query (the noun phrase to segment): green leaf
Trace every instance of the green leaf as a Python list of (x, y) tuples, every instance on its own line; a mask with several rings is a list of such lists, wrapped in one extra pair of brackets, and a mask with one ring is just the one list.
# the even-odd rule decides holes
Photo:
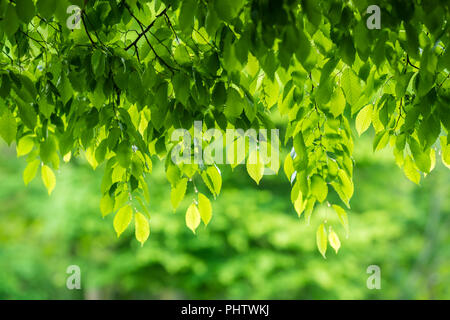
[(419, 170), (420, 170), (425, 173), (429, 173), (431, 168), (431, 161), (429, 149), (423, 152), (415, 138), (411, 137), (409, 137), (408, 142), (415, 162)]
[(150, 233), (150, 228), (148, 220), (142, 213), (138, 212), (135, 215), (135, 237), (141, 244), (142, 247), (143, 245), (148, 238)]
[(187, 47), (181, 44), (179, 44), (176, 48), (174, 53), (174, 57), (177, 62), (182, 65), (190, 63), (191, 61), (190, 57), (187, 50)]
[(15, 140), (17, 131), (17, 126), (15, 118), (11, 112), (7, 108), (0, 118), (0, 135), (5, 141), (8, 145), (12, 145), (10, 144)]
[(229, 88), (227, 94), (226, 107), (225, 105), (224, 113), (227, 117), (228, 118), (236, 118), (240, 116), (244, 108), (243, 99), (237, 90), (233, 88)]
[(54, 14), (55, 10), (57, 7), (57, 0), (38, 0), (37, 3), (37, 9), (40, 15), (41, 15), (45, 18), (49, 18)]
[[(63, 103), (66, 104), (73, 95), (73, 89), (68, 78), (65, 73), (62, 73), (60, 77), (59, 81), (57, 85), (57, 88), (60, 94)], [(104, 97), (103, 94), (103, 89), (99, 90), (100, 86), (97, 85), (97, 89), (96, 92), (101, 92), (102, 94), (102, 98)]]
[(34, 140), (32, 136), (31, 135), (27, 135), (23, 137), (22, 137), (17, 144), (16, 149), (17, 157), (20, 157), (27, 154), (31, 152), (34, 146)]
[(131, 147), (127, 141), (122, 141), (118, 146), (116, 152), (117, 161), (122, 168), (127, 168), (130, 166), (131, 162), (132, 151)]
[(97, 78), (102, 76), (104, 74), (105, 68), (105, 56), (101, 50), (95, 50), (91, 58), (91, 63), (94, 74)]
[(187, 33), (191, 33), (192, 31), (193, 26), (194, 22), (194, 17), (197, 7), (197, 1), (193, 0), (184, 0), (181, 5), (180, 12), (178, 20), (180, 29), (184, 32)]
[(345, 171), (340, 169), (338, 172), (338, 176), (342, 186), (342, 189), (348, 200), (351, 198), (354, 192), (354, 187), (353, 182), (348, 176)]
[(35, 177), (40, 164), (40, 161), (36, 159), (28, 163), (23, 173), (23, 178), (25, 185), (28, 185), (34, 178)]
[(303, 136), (301, 132), (299, 132), (295, 137), (293, 141), (293, 144), (296, 155), (293, 161), (294, 163), (294, 168), (298, 171), (305, 170), (308, 164), (308, 155), (306, 147)]
[(316, 174), (311, 177), (311, 191), (312, 195), (316, 197), (316, 198), (319, 202), (323, 202), (326, 198), (328, 193), (328, 187), (326, 183), (321, 176), (320, 176)]
[(197, 227), (199, 226), (201, 219), (200, 213), (195, 203), (192, 203), (187, 209), (185, 218), (186, 224), (189, 229), (191, 229), (194, 234)]
[(39, 109), (40, 113), (42, 113), (47, 119), (51, 116), (55, 109), (55, 108), (54, 104), (49, 104), (45, 96), (38, 101)]
[(209, 178), (211, 179), (213, 188), (214, 189), (214, 193), (217, 195), (219, 194), (221, 190), (222, 180), (221, 173), (220, 175), (219, 169), (214, 166), (209, 166), (206, 171)]
[(260, 154), (256, 151), (252, 151), (248, 157), (246, 165), (247, 171), (251, 178), (259, 185), (259, 183), (263, 176), (264, 172), (264, 165), (261, 158)]
[(130, 223), (132, 219), (133, 211), (131, 206), (129, 205), (125, 205), (127, 206), (122, 207), (116, 214), (113, 221), (113, 225), (118, 237), (123, 233)]
[(351, 69), (347, 67), (343, 72), (341, 79), (341, 87), (343, 90), (347, 101), (352, 107), (352, 114), (354, 113), (353, 110), (357, 109), (358, 105), (357, 104), (360, 98), (362, 90), (359, 79)]
[(100, 203), (100, 210), (104, 218), (106, 216), (113, 211), (114, 207), (114, 199), (112, 198), (107, 194), (106, 194), (101, 198)]
[(377, 133), (376, 132), (373, 143), (373, 151), (377, 151), (381, 150), (386, 146), (389, 141), (389, 133), (386, 131), (381, 131)]
[(341, 207), (337, 205), (332, 205), (333, 210), (334, 209), (338, 216), (340, 222), (343, 226), (346, 232), (347, 237), (348, 236), (349, 230), (349, 226), (347, 214), (345, 210)]
[(427, 118), (422, 121), (419, 127), (418, 132), (419, 139), (423, 148), (421, 149), (425, 150), (429, 148), (434, 144), (438, 137), (441, 131), (441, 127), (440, 122), (435, 115), (431, 114)]
[(405, 158), (404, 167), (403, 169), (405, 174), (408, 179), (417, 184), (421, 183), (420, 182), (420, 178), (421, 178), (420, 174), (417, 170), (413, 160), (412, 159), (409, 155)]
[(175, 210), (176, 210), (183, 199), (185, 195), (187, 186), (187, 182), (188, 180), (187, 178), (183, 178), (177, 182), (176, 186), (171, 188), (171, 193), (170, 198), (171, 196), (171, 203), (174, 211)]
[(21, 99), (20, 98), (16, 98), (17, 105), (18, 107), (19, 115), (22, 121), (28, 128), (32, 130), (36, 127), (37, 121), (37, 116), (35, 111), (31, 105), (30, 103), (25, 102)]
[(339, 249), (341, 245), (338, 235), (337, 235), (334, 231), (330, 226), (329, 236), (328, 234), (328, 239), (332, 248), (335, 250), (336, 254), (337, 254)]
[(40, 147), (40, 157), (42, 161), (46, 164), (50, 164), (54, 161), (54, 157), (58, 157), (57, 152), (57, 147), (55, 139), (54, 139), (50, 137), (45, 140), (45, 141), (41, 142)]
[(175, 96), (179, 101), (185, 105), (186, 105), (190, 94), (190, 80), (184, 73), (178, 72), (179, 73), (175, 74), (172, 80), (173, 88), (174, 88)]
[(308, 59), (310, 55), (311, 51), (311, 44), (304, 31), (300, 29), (301, 30), (297, 30), (297, 34), (296, 32), (295, 37), (294, 43), (297, 43), (294, 45), (295, 51), (295, 55), (299, 62), (308, 70), (310, 69), (310, 65)]
[[(95, 159), (99, 165), (101, 163), (104, 161), (107, 150), (107, 141), (106, 139), (102, 141), (101, 141), (95, 151)], [(132, 171), (133, 173), (135, 172), (133, 171)], [(135, 175), (138, 176), (140, 175)], [(133, 169), (133, 166), (132, 167)]]
[(227, 94), (224, 83), (221, 81), (216, 83), (213, 89), (212, 96), (212, 101), (213, 105), (217, 107), (222, 105), (226, 103), (227, 99)]
[(371, 124), (372, 118), (373, 105), (371, 104), (370, 104), (360, 110), (356, 118), (356, 124), (355, 122), (357, 132), (359, 136), (367, 130)]
[(329, 104), (330, 107), (330, 111), (335, 118), (342, 114), (344, 112), (346, 104), (345, 96), (344, 95), (341, 88), (337, 87), (333, 92)]
[(294, 202), (294, 207), (297, 213), (297, 214), (299, 218), (305, 209), (306, 209), (307, 201), (306, 199), (303, 199), (303, 195), (301, 191), (299, 190), (297, 198)]
[(234, 0), (224, 1), (216, 0), (212, 3), (214, 3), (214, 8), (219, 18), (225, 21), (230, 21), (237, 15), (244, 3), (244, 0)]
[(55, 187), (56, 183), (56, 179), (54, 174), (51, 168), (46, 165), (43, 165), (41, 168), (41, 174), (42, 180), (47, 190), (49, 195), (51, 194)]
[(35, 14), (35, 8), (34, 4), (32, 0), (16, 0), (16, 9), (18, 17), (25, 23), (27, 23), (31, 21)]
[[(446, 140), (446, 137), (442, 136), (441, 136), (440, 140), (442, 159), (442, 161), (446, 167), (450, 169), (450, 144), (447, 144), (445, 140)], [(448, 135), (447, 138), (448, 140)]]
[(396, 84), (395, 91), (397, 97), (403, 97), (405, 94), (408, 87), (409, 83), (411, 79), (414, 74), (414, 72), (408, 72), (399, 76)]
[(210, 221), (212, 216), (212, 207), (210, 201), (206, 196), (201, 193), (198, 193), (198, 206), (201, 218), (204, 224), (207, 226)]
[(292, 176), (295, 170), (293, 166), (293, 162), (292, 158), (290, 154), (288, 154), (285, 159), (283, 168), (284, 170), (284, 172), (289, 181), (292, 183)]
[(316, 243), (319, 251), (326, 260), (327, 241), (328, 243), (327, 237), (327, 233), (324, 224), (320, 224), (316, 232)]
[(342, 59), (347, 65), (352, 66), (355, 59), (355, 49), (352, 38), (349, 36), (344, 36), (339, 46), (340, 52)]
[(179, 167), (172, 163), (172, 161), (169, 161), (166, 170), (166, 175), (167, 179), (171, 184), (172, 186), (176, 186), (180, 178), (181, 173)]
[(10, 37), (15, 34), (18, 29), (20, 24), (19, 19), (17, 15), (16, 8), (10, 3), (7, 8), (4, 16), (4, 20), (2, 21), (1, 22), (2, 28), (7, 36)]
[(353, 194), (354, 190), (353, 182), (352, 181), (347, 175), (345, 171), (339, 168), (338, 173), (338, 180), (336, 181), (331, 182), (331, 184), (335, 190), (338, 194), (340, 198), (347, 207), (350, 208), (350, 206), (349, 202)]
[(218, 17), (216, 12), (212, 6), (209, 6), (209, 10), (207, 12), (205, 20), (205, 28), (207, 32), (209, 35), (213, 35), (216, 33), (217, 29), (221, 22), (219, 18)]

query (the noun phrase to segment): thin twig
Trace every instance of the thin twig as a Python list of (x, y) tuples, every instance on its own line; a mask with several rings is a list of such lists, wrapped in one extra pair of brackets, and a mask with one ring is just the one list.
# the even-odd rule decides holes
[(148, 25), (146, 29), (144, 29), (142, 33), (138, 35), (138, 37), (129, 45), (124, 49), (127, 50), (128, 50), (138, 42), (142, 36), (146, 36), (145, 35), (150, 29), (154, 24), (159, 17), (165, 14), (165, 13), (168, 9), (171, 6), (167, 6), (162, 12), (158, 14), (152, 22)]
[(211, 42), (207, 41), (207, 40), (196, 28), (192, 29), (198, 34), (199, 34), (202, 39), (209, 45), (213, 48), (217, 50), (219, 50), (215, 43), (211, 39)]
[(409, 60), (409, 55), (407, 55), (407, 63), (414, 68), (419, 70), (419, 68), (411, 63), (410, 58)]
[(96, 45), (92, 38), (91, 37), (91, 36), (86, 26), (86, 23), (84, 17), (84, 11), (81, 12), (81, 17), (83, 24), (84, 27), (87, 35), (91, 43), (95, 48), (96, 46)]
[(47, 42), (45, 41), (43, 41), (35, 39), (29, 35), (27, 35), (29, 34), (25, 32), (21, 30), (20, 30), (22, 34), (23, 34), (29, 38), (30, 39), (34, 41), (38, 44), (43, 48), (46, 49), (46, 47), (45, 46), (40, 43), (43, 42), (47, 45)]
[(178, 69), (171, 66), (163, 59), (159, 56), (147, 37), (147, 36), (144, 32), (144, 36), (146, 41), (153, 52), (158, 60), (160, 60), (173, 74), (173, 70), (178, 70)]
[(177, 43), (180, 43), (179, 39), (176, 32), (175, 31), (171, 22), (167, 14), (165, 13), (164, 13), (166, 20), (166, 21), (168, 24), (170, 29), (171, 29), (175, 36), (176, 37)]
[(165, 14), (165, 10), (166, 10), (170, 7), (168, 7), (162, 11), (146, 29), (144, 29), (144, 25), (133, 13), (128, 5), (127, 4), (125, 5), (131, 16), (136, 20), (140, 27), (143, 33), (139, 34), (138, 33), (138, 38), (133, 41), (133, 43), (128, 46), (125, 50), (128, 50), (130, 46), (134, 46), (137, 52), (137, 41), (138, 41), (140, 37), (144, 36), (145, 39), (157, 59), (163, 63), (169, 70), (173, 72), (173, 70), (179, 70), (177, 69), (172, 67), (163, 59), (159, 56), (154, 48), (151, 44), (146, 34), (148, 32), (150, 32), (162, 45), (166, 47), (166, 48), (169, 52), (171, 54), (170, 50), (154, 35), (152, 34), (150, 30), (151, 26), (155, 23), (156, 19), (163, 14)]
[(439, 84), (436, 90), (440, 89), (446, 80), (450, 77), (450, 72), (445, 79)]

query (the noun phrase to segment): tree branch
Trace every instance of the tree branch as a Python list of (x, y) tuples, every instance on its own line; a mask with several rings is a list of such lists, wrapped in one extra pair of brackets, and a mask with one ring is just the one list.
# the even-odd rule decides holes
[[(177, 70), (177, 69), (172, 67), (163, 59), (159, 56), (147, 37), (146, 33), (149, 32), (151, 33), (150, 29), (158, 17), (164, 14), (165, 16), (167, 15), (165, 11), (170, 7), (168, 7), (164, 9), (146, 29), (144, 29), (144, 25), (133, 13), (130, 8), (126, 3), (125, 5), (126, 7), (132, 17), (136, 20), (140, 27), (142, 31), (142, 33), (137, 35), (139, 37), (124, 50), (129, 50), (130, 46), (134, 46), (137, 52), (137, 41), (138, 41), (140, 37), (144, 36), (145, 39), (147, 43), (158, 60), (162, 62), (170, 71)], [(155, 37), (164, 47), (164, 44), (155, 36)], [(170, 49), (169, 51), (167, 47), (166, 48), (169, 52), (171, 54)]]
[(86, 23), (84, 18), (84, 14), (85, 14), (83, 10), (81, 13), (81, 17), (83, 24), (84, 28), (89, 39), (91, 43), (95, 48), (96, 46), (96, 44), (91, 37), (91, 36), (86, 26)]
[(409, 55), (407, 55), (407, 63), (414, 68), (418, 70), (420, 70), (418, 67), (412, 64), (409, 58)]
[[(145, 28), (141, 34), (139, 34), (137, 38), (129, 45), (124, 49), (127, 50), (128, 50), (135, 45), (136, 45), (140, 38), (146, 34), (154, 24), (158, 18), (166, 13), (166, 12), (170, 7), (171, 6), (167, 6), (162, 12), (158, 14), (152, 22)], [(141, 23), (139, 22), (138, 22), (141, 26), (142, 27)]]

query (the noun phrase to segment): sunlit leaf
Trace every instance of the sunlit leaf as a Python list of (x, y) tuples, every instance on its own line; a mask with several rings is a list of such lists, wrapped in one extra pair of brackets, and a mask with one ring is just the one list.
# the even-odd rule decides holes
[(113, 225), (116, 232), (118, 238), (123, 232), (124, 232), (130, 223), (132, 219), (133, 214), (133, 210), (131, 206), (129, 205), (125, 205), (127, 206), (122, 207), (116, 214), (113, 221)]
[(135, 219), (135, 237), (141, 244), (142, 247), (143, 245), (148, 238), (150, 233), (150, 228), (148, 220), (144, 215), (139, 212), (137, 212), (134, 217)]
[(326, 229), (325, 228), (324, 224), (320, 224), (316, 232), (316, 243), (319, 251), (322, 255), (325, 259), (326, 258), (327, 242), (328, 242)]
[(198, 207), (201, 218), (205, 225), (208, 225), (211, 219), (212, 215), (212, 208), (211, 204), (209, 200), (206, 196), (201, 193), (198, 193)]
[(43, 165), (41, 168), (41, 174), (42, 180), (47, 190), (49, 195), (51, 194), (55, 187), (56, 183), (56, 179), (52, 169), (46, 165)]
[(201, 216), (196, 204), (192, 203), (187, 209), (185, 219), (187, 227), (192, 230), (192, 231), (195, 235), (195, 231), (199, 225), (201, 220)]

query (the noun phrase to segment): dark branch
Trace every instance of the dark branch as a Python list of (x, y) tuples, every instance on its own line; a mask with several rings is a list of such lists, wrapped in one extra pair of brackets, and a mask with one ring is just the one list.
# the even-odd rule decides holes
[(410, 58), (409, 60), (409, 55), (407, 55), (407, 63), (414, 68), (419, 70), (419, 68), (411, 63)]
[[(128, 5), (127, 4), (125, 5), (131, 16), (136, 20), (140, 27), (142, 31), (143, 32), (137, 36), (139, 37), (124, 50), (128, 50), (130, 46), (134, 46), (137, 52), (137, 41), (138, 41), (140, 37), (144, 36), (145, 39), (147, 43), (158, 60), (162, 63), (173, 72), (173, 70), (177, 70), (178, 69), (172, 67), (163, 59), (159, 56), (154, 48), (151, 44), (146, 34), (147, 32), (151, 33), (150, 29), (158, 17), (162, 15), (166, 15), (165, 11), (170, 7), (168, 7), (164, 9), (146, 29), (144, 29), (144, 25), (133, 13)], [(163, 45), (161, 41), (155, 36), (154, 36), (158, 41), (159, 42)], [(170, 49), (169, 51), (167, 47), (166, 48), (169, 52), (170, 54)]]
[[(140, 39), (143, 36), (147, 33), (154, 24), (159, 17), (165, 14), (168, 9), (171, 6), (167, 6), (162, 12), (158, 14), (152, 22), (145, 28), (141, 34), (139, 34), (137, 38), (129, 45), (125, 48), (125, 50), (129, 50), (132, 47), (136, 45), (136, 44)], [(141, 29), (142, 27), (142, 26), (140, 22), (137, 22), (141, 25)]]
[(96, 46), (96, 45), (92, 38), (91, 37), (91, 36), (86, 26), (85, 17), (84, 19), (84, 14), (85, 14), (83, 10), (81, 13), (81, 17), (83, 24), (84, 28), (89, 39), (91, 43), (95, 48)]

